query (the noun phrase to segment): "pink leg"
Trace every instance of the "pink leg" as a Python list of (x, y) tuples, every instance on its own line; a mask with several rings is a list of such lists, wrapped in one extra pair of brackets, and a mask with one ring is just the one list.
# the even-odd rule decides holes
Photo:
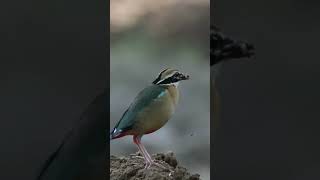
[(145, 169), (149, 168), (152, 162), (153, 161), (148, 158), (150, 157), (149, 154), (144, 151), (144, 148), (142, 144), (141, 143), (141, 136), (134, 136), (133, 139), (134, 143), (137, 145), (139, 150), (143, 156), (145, 160)]
[(147, 151), (145, 147), (144, 148), (143, 144), (141, 144), (141, 147), (144, 152), (150, 161), (152, 161), (152, 157), (151, 156)]
[(161, 168), (165, 169), (165, 167), (160, 164), (157, 163), (153, 161), (150, 155), (145, 148), (141, 142), (141, 137), (143, 136), (133, 136), (135, 144), (137, 144), (138, 147), (140, 151), (143, 155), (145, 159), (146, 164), (145, 169), (147, 169), (153, 164)]

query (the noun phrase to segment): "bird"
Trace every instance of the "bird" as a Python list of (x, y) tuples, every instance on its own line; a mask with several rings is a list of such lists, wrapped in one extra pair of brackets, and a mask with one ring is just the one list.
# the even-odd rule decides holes
[(124, 136), (131, 135), (133, 136), (133, 141), (137, 146), (145, 161), (145, 165), (144, 169), (148, 169), (152, 165), (156, 165), (161, 167), (161, 165), (155, 162), (145, 148), (141, 142), (142, 136), (152, 133), (156, 131), (165, 125), (174, 113), (179, 100), (179, 93), (178, 86), (181, 81), (189, 79), (189, 75), (182, 73), (176, 69), (168, 68), (160, 72), (156, 79), (149, 85), (140, 91), (113, 129), (110, 134), (110, 140), (120, 138)]

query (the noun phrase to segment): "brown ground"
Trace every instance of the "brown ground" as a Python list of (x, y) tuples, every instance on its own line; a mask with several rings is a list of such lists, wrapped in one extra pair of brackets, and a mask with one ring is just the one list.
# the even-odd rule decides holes
[(186, 168), (179, 166), (178, 162), (173, 153), (171, 152), (165, 154), (161, 153), (152, 155), (153, 159), (158, 163), (164, 166), (165, 169), (152, 165), (149, 169), (144, 169), (144, 161), (142, 157), (139, 153), (133, 154), (127, 157), (118, 157), (111, 155), (110, 158), (110, 179), (113, 180), (200, 180), (200, 176), (197, 174), (192, 175), (188, 172)]

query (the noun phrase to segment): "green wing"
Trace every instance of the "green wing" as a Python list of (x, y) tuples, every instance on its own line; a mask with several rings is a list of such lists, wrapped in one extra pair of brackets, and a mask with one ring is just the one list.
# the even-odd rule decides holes
[(166, 91), (165, 87), (155, 85), (151, 85), (142, 90), (137, 96), (129, 107), (122, 116), (121, 118), (115, 127), (117, 129), (122, 131), (123, 132), (132, 128), (132, 127), (135, 123), (136, 118), (139, 112), (142, 110), (158, 97), (164, 95)]

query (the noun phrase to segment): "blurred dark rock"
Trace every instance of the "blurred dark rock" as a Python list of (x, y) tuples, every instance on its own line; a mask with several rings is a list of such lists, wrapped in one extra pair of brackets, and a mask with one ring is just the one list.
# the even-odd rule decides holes
[(216, 64), (223, 60), (227, 60), (237, 58), (247, 57), (251, 57), (254, 53), (254, 47), (253, 45), (246, 42), (235, 40), (229, 37), (224, 35), (217, 27), (211, 25), (210, 30), (210, 64), (211, 66)]

